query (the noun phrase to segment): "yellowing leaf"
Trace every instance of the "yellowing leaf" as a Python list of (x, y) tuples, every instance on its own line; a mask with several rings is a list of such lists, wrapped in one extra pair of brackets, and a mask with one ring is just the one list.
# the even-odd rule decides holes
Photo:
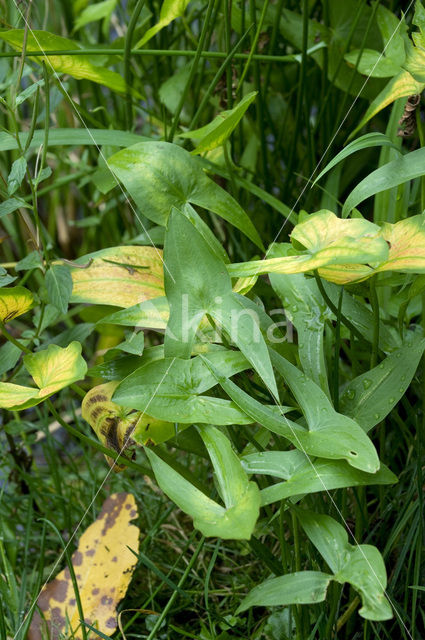
[(84, 360), (81, 356), (81, 344), (75, 341), (70, 343), (66, 349), (53, 344), (49, 345), (46, 349), (24, 356), (24, 364), (28, 371), (32, 376), (35, 382), (40, 388), (40, 398), (46, 397), (84, 377), (87, 370), (87, 366)]
[(10, 383), (6, 383), (0, 382), (0, 407), (10, 410), (14, 410), (27, 408), (29, 406), (34, 406), (34, 404), (38, 404), (39, 400), (33, 402), (32, 399), (39, 397), (39, 390), (34, 388), (26, 387)]
[(32, 293), (22, 286), (17, 286), (0, 289), (0, 321), (4, 323), (8, 322), (14, 318), (19, 316), (25, 313), (33, 306), (34, 300)]
[(389, 255), (388, 260), (379, 266), (377, 271), (385, 271), (392, 270), (404, 272), (425, 273), (425, 214), (419, 214), (393, 224), (386, 223), (382, 228), (382, 235), (389, 244)]
[[(139, 528), (130, 523), (138, 514), (133, 494), (117, 493), (107, 498), (98, 517), (93, 524), (89, 526), (80, 538), (78, 549), (72, 556), (72, 563), (76, 578), (85, 621), (103, 633), (111, 636), (117, 626), (116, 607), (127, 591), (137, 560), (137, 554), (139, 546)], [(28, 640), (42, 640), (45, 636), (55, 639), (72, 636), (76, 640), (82, 640), (80, 619), (69, 569), (65, 568), (42, 591), (37, 602), (38, 607), (44, 615), (45, 623), (37, 611), (32, 620), (28, 636)]]
[(331, 212), (324, 210), (310, 216), (303, 222), (297, 225), (292, 231), (291, 238), (294, 248), (289, 245), (280, 245), (282, 257), (229, 265), (228, 270), (231, 276), (245, 277), (265, 273), (281, 273), (290, 274), (308, 272), (318, 269), (320, 275), (334, 282), (343, 283), (366, 278), (374, 271), (367, 264), (384, 262), (388, 256), (388, 246), (381, 234), (378, 226), (364, 219), (341, 219)]
[(78, 260), (83, 264), (92, 261), (88, 268), (76, 268), (72, 270), (73, 288), (71, 302), (86, 302), (94, 304), (104, 304), (127, 308), (141, 302), (164, 295), (162, 251), (153, 247), (145, 246), (122, 246), (105, 249), (83, 257)]
[[(113, 381), (95, 387), (86, 394), (82, 403), (82, 416), (90, 425), (96, 433), (99, 439), (104, 445), (122, 455), (123, 450), (136, 444), (158, 444), (175, 436), (175, 424), (153, 418), (142, 411), (132, 412), (111, 401), (112, 396), (119, 382)], [(118, 472), (126, 467), (114, 464), (113, 468)], [(110, 466), (114, 463), (111, 457), (105, 456)]]
[[(124, 93), (126, 89), (125, 82), (121, 75), (103, 67), (93, 65), (88, 55), (80, 54), (73, 55), (38, 56), (33, 59), (40, 65), (44, 60), (48, 69), (52, 68), (57, 72), (67, 74), (77, 79), (87, 79), (105, 86), (117, 92)], [(27, 51), (42, 51), (79, 50), (77, 43), (72, 40), (45, 31), (31, 30), (27, 35)], [(0, 38), (4, 40), (18, 51), (22, 50), (25, 29), (11, 29), (0, 33)]]
[(135, 48), (140, 48), (147, 42), (157, 33), (175, 19), (181, 16), (184, 12), (190, 0), (164, 0), (161, 9), (158, 23), (146, 31), (145, 35), (138, 42), (135, 46)]

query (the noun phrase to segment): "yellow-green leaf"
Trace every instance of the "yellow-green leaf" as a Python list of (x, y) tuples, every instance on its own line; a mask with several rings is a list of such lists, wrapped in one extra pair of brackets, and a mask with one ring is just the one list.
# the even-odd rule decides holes
[(70, 302), (85, 302), (95, 304), (113, 305), (126, 308), (150, 299), (164, 296), (163, 269), (162, 251), (153, 247), (145, 246), (123, 246), (109, 248), (84, 256), (77, 261), (82, 265), (90, 263), (86, 268), (72, 268), (73, 289)]
[(46, 349), (24, 356), (24, 363), (26, 368), (33, 378), (35, 382), (40, 389), (40, 398), (44, 398), (50, 395), (84, 377), (87, 370), (87, 366), (85, 361), (81, 355), (81, 344), (76, 341), (72, 341), (65, 349), (51, 343)]
[(0, 289), (0, 321), (4, 323), (8, 322), (14, 318), (26, 313), (34, 305), (34, 298), (31, 292), (22, 286), (18, 286)]
[(384, 108), (392, 103), (396, 100), (403, 97), (407, 97), (414, 94), (420, 94), (425, 86), (425, 82), (418, 82), (407, 70), (402, 70), (399, 74), (392, 78), (386, 86), (371, 103), (364, 116), (358, 125), (350, 135), (349, 139), (353, 138), (362, 127), (373, 117)]
[[(113, 381), (95, 387), (88, 392), (82, 401), (82, 417), (88, 422), (104, 445), (118, 453), (122, 454), (125, 449), (134, 445), (151, 444), (155, 445), (165, 441), (175, 436), (175, 428), (173, 423), (155, 419), (141, 411), (134, 412), (110, 401), (119, 381)], [(124, 470), (124, 466), (113, 465), (113, 461), (110, 457), (105, 456), (108, 463), (116, 471)]]
[(146, 31), (145, 35), (139, 40), (135, 46), (136, 49), (141, 47), (145, 44), (157, 33), (174, 20), (183, 14), (190, 0), (163, 0), (158, 23)]
[(0, 382), (0, 408), (11, 410), (15, 410), (27, 408), (29, 406), (33, 406), (41, 400), (32, 400), (39, 397), (39, 390), (34, 388), (27, 387), (10, 383), (6, 383)]
[(248, 108), (255, 98), (258, 92), (254, 91), (248, 94), (232, 109), (221, 112), (212, 122), (198, 129), (179, 134), (179, 137), (200, 140), (192, 154), (200, 154), (212, 150), (224, 144), (238, 124)]
[(382, 235), (389, 245), (389, 253), (388, 260), (379, 266), (377, 271), (385, 271), (392, 270), (404, 272), (425, 273), (425, 214), (420, 214), (400, 221), (394, 224), (386, 223), (382, 228)]
[[(38, 56), (33, 59), (39, 64), (45, 62), (48, 69), (52, 69), (57, 72), (67, 74), (77, 79), (87, 79), (121, 93), (125, 93), (126, 88), (124, 79), (121, 75), (109, 69), (92, 64), (90, 56), (82, 54), (70, 55)], [(30, 30), (27, 35), (26, 51), (42, 51), (76, 50), (80, 49), (75, 41), (42, 30)], [(18, 51), (22, 50), (25, 33), (25, 29), (13, 29), (6, 31), (0, 32), (0, 38), (4, 40)]]
[[(137, 517), (138, 511), (133, 494), (116, 493), (107, 498), (97, 519), (85, 530), (80, 539), (78, 548), (72, 556), (72, 563), (76, 578), (85, 621), (109, 637), (117, 627), (116, 607), (127, 591), (137, 560), (137, 554), (139, 547), (139, 528), (130, 522)], [(55, 579), (43, 588), (36, 604), (44, 616), (44, 622), (38, 610), (34, 614), (28, 636), (29, 640), (41, 640), (45, 637), (55, 638), (64, 637), (83, 640), (80, 618), (70, 572), (68, 567), (57, 575)]]
[(388, 245), (381, 235), (379, 226), (361, 218), (351, 219), (341, 219), (331, 212), (324, 210), (310, 216), (292, 230), (291, 238), (294, 248), (287, 245), (280, 245), (282, 257), (229, 265), (228, 270), (231, 276), (245, 277), (265, 273), (282, 273), (291, 274), (312, 271), (318, 269), (320, 275), (333, 282), (342, 283), (366, 278), (372, 271), (367, 264), (384, 262), (388, 256)]

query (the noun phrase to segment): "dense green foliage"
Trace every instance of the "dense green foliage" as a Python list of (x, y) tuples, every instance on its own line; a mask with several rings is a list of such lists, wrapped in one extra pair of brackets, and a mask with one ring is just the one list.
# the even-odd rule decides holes
[[(118, 491), (132, 492), (139, 507), (141, 536), (136, 569), (113, 638), (298, 640), (421, 638), (425, 632), (423, 471), (425, 443), (425, 132), (420, 95), (425, 86), (425, 7), (420, 3), (355, 0), (288, 1), (278, 0), (133, 0), (17, 2), (1, 0), (0, 35), (0, 332), (1, 481), (0, 504), (0, 640), (26, 638), (40, 588), (67, 564), (81, 532), (94, 520), (105, 497)], [(59, 637), (110, 637), (91, 620)]]

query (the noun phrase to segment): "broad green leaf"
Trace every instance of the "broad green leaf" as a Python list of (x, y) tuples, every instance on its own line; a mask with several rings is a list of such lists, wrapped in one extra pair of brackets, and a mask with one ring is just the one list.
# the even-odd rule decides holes
[(425, 349), (425, 339), (413, 341), (405, 344), (383, 360), (380, 364), (371, 370), (357, 377), (346, 386), (341, 398), (341, 409), (345, 414), (354, 418), (366, 432), (385, 418), (396, 405), (409, 387)]
[(20, 208), (31, 208), (30, 204), (23, 200), (22, 200), (15, 197), (7, 199), (0, 204), (0, 219), (5, 216), (15, 211)]
[(82, 266), (72, 268), (73, 289), (71, 298), (71, 302), (88, 302), (94, 304), (103, 304), (121, 307), (130, 307), (140, 302), (164, 295), (163, 280), (163, 268), (162, 251), (153, 247), (145, 246), (120, 246), (101, 250), (84, 256), (75, 261)]
[[(164, 343), (166, 355), (186, 358), (190, 355), (195, 336), (201, 321), (205, 314), (210, 315), (236, 344), (258, 373), (272, 393), (277, 397), (278, 393), (267, 347), (258, 325), (258, 317), (255, 311), (246, 308), (240, 297), (232, 291), (230, 278), (227, 272), (225, 263), (214, 254), (191, 222), (174, 209), (170, 217), (164, 248), (165, 268), (165, 288), (170, 307), (170, 315)], [(187, 252), (187, 246), (191, 246), (191, 251)]]
[[(381, 78), (392, 77), (399, 73), (401, 68), (400, 64), (384, 55), (378, 51), (368, 49), (364, 49), (361, 54), (361, 57), (357, 66), (357, 69), (360, 73), (369, 77)], [(344, 56), (345, 61), (350, 65), (354, 67), (356, 65), (360, 51), (358, 50), (353, 50)]]
[(190, 138), (199, 141), (192, 154), (195, 155), (209, 151), (223, 145), (230, 136), (255, 98), (258, 92), (254, 91), (246, 95), (233, 109), (221, 112), (212, 122), (198, 129), (178, 135), (182, 138)]
[(373, 117), (384, 108), (399, 98), (407, 97), (414, 94), (420, 94), (425, 87), (425, 83), (417, 82), (409, 72), (402, 70), (399, 74), (392, 78), (386, 86), (371, 103), (364, 116), (361, 120), (359, 124), (350, 135), (350, 139)]
[[(48, 147), (56, 146), (103, 145), (112, 145), (120, 147), (126, 147), (148, 139), (142, 136), (129, 132), (117, 130), (70, 128), (49, 128)], [(0, 151), (15, 150), (19, 148), (18, 143), (15, 136), (5, 132), (0, 132)], [(45, 130), (36, 130), (32, 138), (28, 148), (31, 149), (37, 148), (44, 143), (45, 134)], [(25, 147), (28, 140), (28, 132), (19, 132), (19, 141), (21, 146)]]
[(80, 13), (75, 22), (74, 31), (76, 31), (92, 22), (104, 19), (109, 17), (115, 8), (118, 0), (104, 0), (88, 6)]
[(352, 486), (379, 484), (389, 484), (397, 482), (397, 477), (383, 464), (375, 474), (366, 473), (352, 467), (342, 460), (325, 460), (317, 458), (310, 458), (300, 451), (295, 450), (289, 451), (268, 451), (255, 453), (243, 456), (241, 460), (243, 467), (248, 474), (264, 474), (284, 479), (286, 481), (271, 485), (261, 490), (261, 504), (264, 505), (294, 496)]
[(108, 159), (108, 164), (127, 190), (140, 210), (144, 215), (157, 224), (165, 226), (172, 208), (183, 209), (188, 202), (211, 211), (222, 217), (244, 233), (262, 249), (262, 244), (256, 229), (245, 212), (231, 196), (206, 175), (198, 158), (192, 157), (189, 152), (174, 144), (156, 141), (140, 143), (118, 152)]
[(46, 273), (45, 280), (49, 302), (64, 314), (67, 312), (69, 302), (73, 287), (73, 282), (69, 267), (64, 265), (51, 265)]
[[(229, 440), (214, 427), (204, 427), (199, 430), (211, 456), (218, 482), (224, 482), (221, 489), (226, 507), (222, 506), (205, 495), (160, 458), (151, 449), (144, 449), (150, 462), (159, 486), (182, 510), (193, 518), (194, 527), (200, 530), (204, 536), (215, 536), (225, 539), (250, 539), (259, 513), (260, 501), (259, 489), (255, 483), (249, 482), (236, 455), (232, 452)], [(235, 486), (231, 487), (228, 481), (229, 477), (236, 482)], [(226, 469), (222, 468), (224, 464), (228, 465)]]
[(17, 286), (0, 289), (0, 321), (6, 323), (14, 318), (24, 314), (25, 313), (34, 306), (34, 298), (31, 292), (27, 289), (21, 286)]
[(335, 411), (323, 390), (287, 360), (274, 351), (271, 351), (273, 365), (284, 379), (297, 401), (305, 417), (310, 433), (314, 433), (324, 441), (328, 438), (334, 438), (337, 433), (338, 445), (342, 448), (351, 441), (356, 444), (348, 453), (347, 460), (351, 465), (359, 469), (373, 474), (378, 470), (380, 465), (376, 450), (369, 438), (364, 438), (364, 433), (359, 425), (353, 419)]
[[(415, 178), (420, 177), (425, 173), (424, 165), (425, 157), (425, 148), (419, 148), (386, 164), (372, 172), (358, 184), (351, 192), (344, 203), (342, 211), (342, 217), (348, 216), (351, 211), (366, 199), (376, 194), (404, 183)], [(384, 261), (380, 259), (373, 261), (378, 262)]]
[(136, 49), (143, 47), (153, 36), (177, 18), (182, 16), (190, 0), (163, 0), (159, 17), (159, 20), (156, 25), (147, 30), (143, 37), (139, 40), (135, 46)]
[[(15, 345), (10, 342), (7, 342), (0, 347), (0, 376), (1, 376), (8, 371), (14, 367), (17, 363), (22, 353), (21, 349)], [(26, 345), (26, 342), (23, 343)]]
[(342, 283), (367, 278), (373, 272), (367, 264), (377, 262), (382, 262), (388, 257), (388, 245), (380, 235), (380, 230), (378, 226), (362, 218), (342, 220), (329, 211), (324, 210), (311, 215), (307, 220), (297, 225), (293, 230), (291, 236), (292, 243), (296, 248), (287, 252), (287, 256), (229, 265), (228, 270), (232, 277), (240, 277), (265, 273), (283, 273), (288, 274), (308, 272), (318, 269), (320, 275), (331, 281)]
[(425, 273), (425, 213), (410, 217), (393, 224), (385, 223), (382, 228), (382, 236), (389, 245), (389, 254), (388, 259), (382, 264), (377, 267), (376, 271), (385, 271), (392, 270), (399, 271), (403, 273)]
[(43, 398), (50, 395), (80, 379), (84, 378), (87, 370), (87, 366), (81, 355), (81, 344), (75, 341), (66, 348), (62, 348), (52, 344), (45, 349), (37, 352), (25, 355), (23, 359), (26, 368), (40, 389), (40, 397)]
[[(207, 366), (211, 369), (220, 385), (238, 407), (254, 420), (270, 431), (286, 438), (298, 449), (307, 454), (327, 459), (345, 459), (354, 467), (369, 472), (375, 472), (379, 467), (379, 462), (373, 446), (360, 427), (352, 420), (342, 417), (343, 429), (339, 421), (331, 421), (327, 424), (322, 423), (319, 429), (309, 430), (297, 423), (287, 418), (282, 407), (271, 408), (260, 403), (220, 373), (219, 369), (213, 367), (211, 363), (205, 360)], [(325, 405), (326, 413), (330, 410)], [(336, 429), (338, 434), (337, 439), (335, 435)]]
[[(119, 382), (115, 381), (96, 386), (85, 395), (82, 404), (82, 416), (92, 427), (102, 444), (122, 455), (123, 451), (137, 444), (158, 444), (174, 437), (176, 433), (174, 424), (158, 420), (142, 412), (136, 412), (130, 413), (111, 400), (113, 394)], [(122, 470), (126, 467), (115, 464), (113, 467), (113, 460), (105, 455), (108, 464), (116, 470)]]
[(140, 327), (148, 329), (158, 329), (165, 330), (166, 328), (169, 316), (169, 305), (166, 296), (162, 296), (157, 298), (153, 298), (106, 316), (99, 321), (98, 324), (113, 324), (121, 326)]
[(332, 579), (332, 576), (318, 571), (303, 571), (289, 574), (270, 579), (254, 587), (244, 599), (239, 606), (236, 612), (236, 615), (253, 606), (287, 606), (293, 604), (312, 604), (325, 601), (327, 588)]
[(319, 174), (315, 179), (313, 185), (317, 183), (321, 178), (340, 162), (354, 153), (367, 148), (382, 146), (387, 146), (393, 148), (400, 153), (400, 149), (395, 145), (391, 139), (384, 134), (376, 132), (372, 132), (364, 135), (353, 141), (347, 145), (337, 154), (333, 158)]
[(10, 197), (17, 191), (21, 184), (25, 176), (27, 167), (27, 163), (25, 157), (22, 156), (13, 162), (8, 178), (7, 183), (7, 190)]
[[(325, 322), (331, 315), (319, 291), (315, 279), (308, 279), (302, 274), (270, 274), (270, 282), (273, 289), (282, 301), (287, 319), (296, 327), (298, 339), (298, 353), (305, 374), (320, 386), (329, 397), (329, 391), (323, 342)], [(273, 245), (269, 255), (273, 258), (279, 256), (279, 246)]]
[(359, 545), (353, 546), (348, 543), (348, 537), (344, 528), (332, 518), (326, 515), (318, 514), (297, 509), (297, 516), (305, 532), (311, 541), (318, 550), (334, 573), (333, 579), (340, 583), (349, 582), (360, 594), (362, 601), (362, 608), (358, 611), (362, 617), (372, 620), (386, 620), (392, 617), (391, 607), (384, 594), (387, 584), (387, 580), (385, 566), (381, 555), (377, 549), (370, 545)]
[[(56, 72), (67, 74), (77, 79), (87, 79), (107, 87), (116, 92), (125, 93), (126, 88), (124, 80), (119, 73), (92, 64), (90, 55), (76, 54), (70, 55), (38, 56), (33, 59), (40, 65), (44, 60), (48, 69), (52, 69)], [(79, 47), (75, 41), (44, 31), (32, 30), (27, 33), (24, 29), (13, 29), (0, 32), (0, 38), (19, 51), (22, 50), (24, 38), (26, 35), (26, 51), (40, 51), (44, 52), (64, 50), (74, 50), (78, 51)]]
[[(113, 400), (121, 406), (146, 411), (155, 418), (180, 423), (246, 424), (253, 421), (229, 401), (202, 394), (216, 385), (217, 381), (201, 358), (197, 357), (191, 359), (167, 358), (152, 362), (138, 369), (120, 383), (114, 394)], [(206, 354), (206, 358), (231, 376), (249, 367), (247, 360), (238, 351), (221, 351), (214, 353)]]

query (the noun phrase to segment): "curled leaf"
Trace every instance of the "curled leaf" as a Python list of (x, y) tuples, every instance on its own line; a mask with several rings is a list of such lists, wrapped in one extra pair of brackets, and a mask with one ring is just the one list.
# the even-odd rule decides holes
[(14, 318), (24, 314), (30, 309), (31, 309), (34, 303), (34, 298), (31, 292), (24, 287), (21, 286), (11, 287), (0, 289), (0, 321), (4, 323), (8, 322)]

